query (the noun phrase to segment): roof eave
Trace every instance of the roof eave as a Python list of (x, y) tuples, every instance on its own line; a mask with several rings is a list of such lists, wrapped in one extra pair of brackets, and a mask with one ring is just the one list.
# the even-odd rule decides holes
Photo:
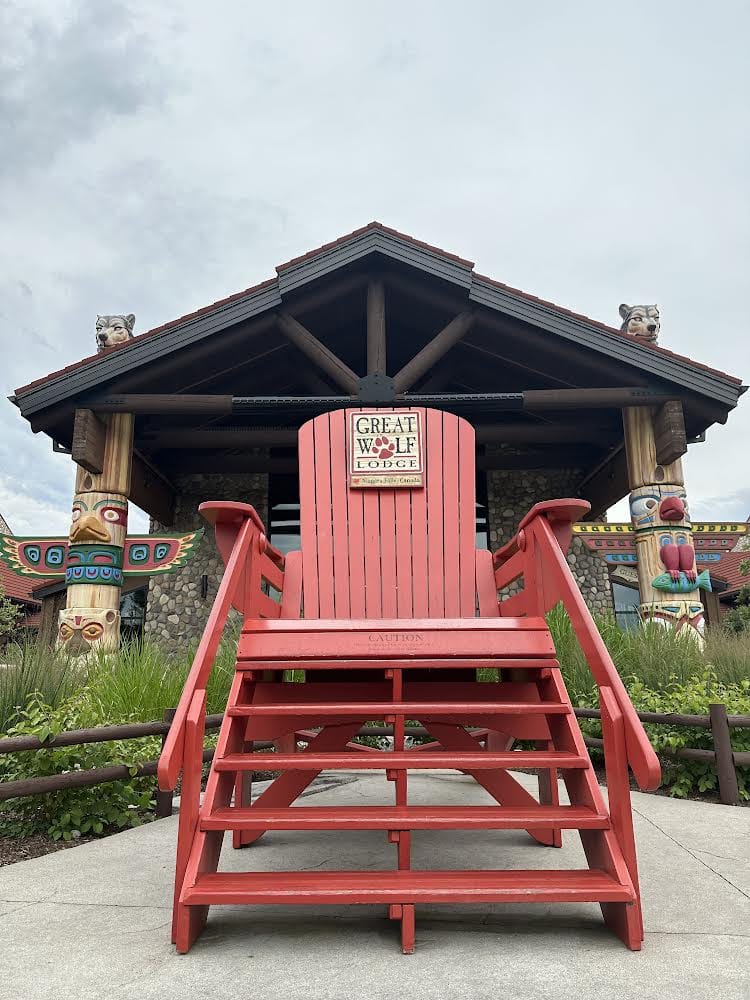
[(470, 302), (528, 323), (589, 350), (600, 353), (699, 395), (706, 396), (728, 410), (733, 408), (746, 388), (738, 380), (661, 349), (651, 347), (608, 327), (474, 273), (472, 263), (411, 239), (376, 222), (343, 239), (278, 267), (276, 278), (149, 332), (126, 344), (64, 370), (55, 376), (16, 390), (10, 398), (27, 418), (44, 409), (93, 390), (130, 371), (204, 339), (238, 323), (253, 319), (282, 305), (286, 295), (375, 253), (452, 284), (466, 294)]

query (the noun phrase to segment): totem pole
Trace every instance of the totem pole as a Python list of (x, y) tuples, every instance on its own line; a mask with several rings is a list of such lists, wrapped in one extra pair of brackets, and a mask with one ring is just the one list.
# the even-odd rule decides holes
[(67, 602), (59, 617), (59, 642), (62, 648), (74, 653), (92, 645), (107, 649), (118, 648), (120, 627), (119, 603), (123, 577), (123, 549), (126, 536), (134, 417), (130, 414), (111, 414), (108, 421), (102, 474), (94, 475), (78, 465), (77, 470), (66, 566)]
[(652, 408), (646, 407), (631, 407), (623, 411), (630, 493), (630, 510), (634, 534), (641, 602), (640, 613), (643, 620), (653, 620), (688, 634), (702, 642), (704, 612), (699, 589), (711, 589), (708, 573), (698, 575), (681, 459), (677, 459), (665, 466), (657, 462)]

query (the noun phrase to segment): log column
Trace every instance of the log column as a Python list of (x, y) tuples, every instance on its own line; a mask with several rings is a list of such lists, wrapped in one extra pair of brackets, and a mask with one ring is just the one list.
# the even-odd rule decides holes
[(700, 641), (704, 627), (704, 614), (696, 568), (689, 510), (687, 502), (681, 458), (677, 457), (667, 465), (658, 462), (655, 426), (657, 412), (654, 408), (643, 406), (623, 409), (623, 416), (630, 494), (630, 511), (634, 531), (641, 605), (640, 612), (643, 620), (654, 620), (677, 630), (684, 630)]
[(112, 413), (103, 424), (101, 455), (93, 463), (77, 464), (75, 486), (66, 570), (67, 602), (59, 617), (58, 644), (71, 655), (86, 653), (93, 647), (116, 649), (119, 643), (120, 629), (119, 605), (123, 578), (123, 556), (127, 527), (128, 500), (130, 489), (134, 417), (128, 413)]

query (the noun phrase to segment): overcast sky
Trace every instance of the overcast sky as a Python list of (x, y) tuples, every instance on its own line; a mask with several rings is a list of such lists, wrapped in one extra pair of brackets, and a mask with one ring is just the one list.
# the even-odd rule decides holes
[[(0, 6), (0, 384), (2, 394), (93, 352), (96, 313), (135, 312), (138, 333), (272, 275), (274, 265), (375, 219), (475, 261), (478, 271), (616, 326), (621, 301), (661, 305), (663, 345), (750, 381), (747, 289), (750, 270), (748, 62), (750, 7), (746, 2), (522, 2), (304, 2), (276, 4), (223, 0), (214, 3), (125, 0), (5, 0)], [(33, 435), (14, 406), (0, 398), (0, 510), (18, 534), (66, 532), (73, 484), (70, 458), (52, 454), (49, 438)], [(694, 518), (746, 518), (750, 510), (750, 393), (728, 420), (691, 448), (685, 469)]]

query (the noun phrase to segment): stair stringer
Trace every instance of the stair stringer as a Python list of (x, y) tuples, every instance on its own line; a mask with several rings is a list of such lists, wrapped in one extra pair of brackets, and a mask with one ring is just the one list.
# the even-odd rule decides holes
[[(639, 886), (633, 883), (622, 848), (612, 828), (605, 830), (578, 830), (590, 869), (603, 869), (623, 885), (631, 889), (634, 895), (633, 903), (599, 903), (606, 924), (632, 950), (640, 950), (643, 933)], [(585, 806), (610, 815), (609, 807), (605, 803), (578, 721), (574, 714), (550, 718), (550, 725), (556, 749), (586, 755), (589, 759), (588, 767), (574, 772), (567, 770), (563, 771), (563, 777), (571, 804)], [(571, 704), (559, 668), (552, 668), (539, 683), (542, 693)]]
[[(209, 774), (196, 828), (182, 885), (179, 891), (173, 926), (173, 937), (179, 954), (188, 951), (200, 933), (206, 921), (209, 909), (207, 905), (187, 905), (182, 900), (185, 889), (194, 886), (200, 874), (217, 872), (224, 835), (223, 831), (202, 831), (199, 818), (215, 809), (229, 806), (234, 788), (234, 775), (230, 772), (218, 772), (212, 764)], [(228, 753), (241, 751), (243, 744), (243, 720), (225, 714), (221, 727), (213, 760), (219, 759)], [(245, 687), (251, 682), (240, 672), (236, 672), (230, 690), (228, 705), (236, 704), (243, 696)]]

